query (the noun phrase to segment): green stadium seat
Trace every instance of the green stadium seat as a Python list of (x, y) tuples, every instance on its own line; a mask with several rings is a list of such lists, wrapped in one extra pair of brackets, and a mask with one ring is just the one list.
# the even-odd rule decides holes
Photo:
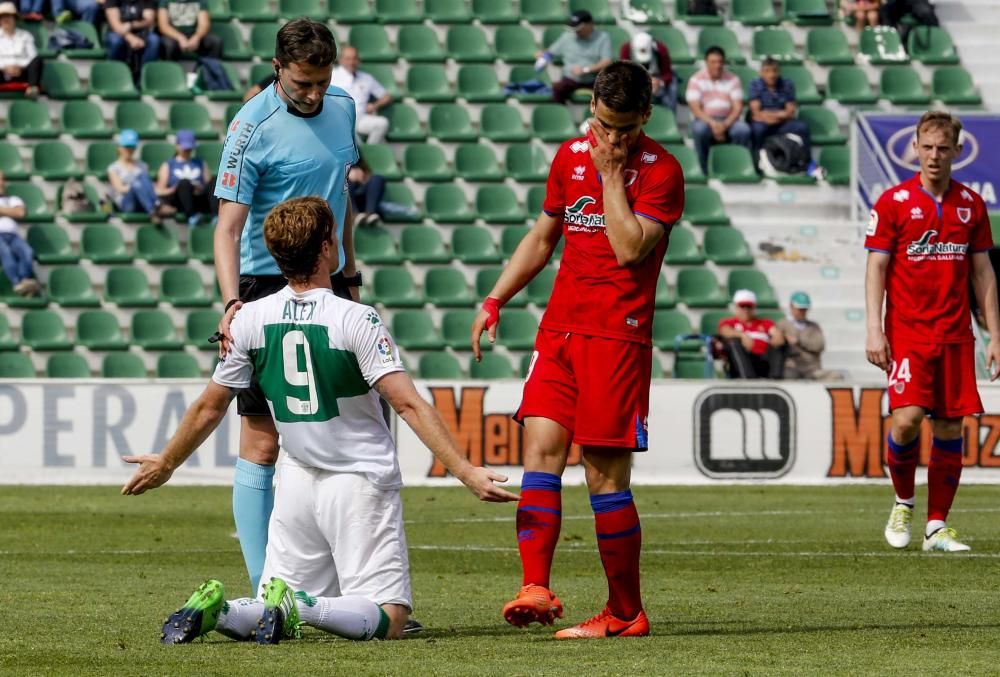
[(403, 258), (397, 249), (395, 240), (389, 230), (380, 226), (369, 226), (361, 228), (356, 228), (354, 232), (354, 244), (356, 256), (366, 264), (395, 264), (403, 262)]
[[(105, 58), (105, 51), (103, 47), (103, 43), (93, 23), (78, 20), (65, 23), (58, 27), (68, 30), (75, 31), (91, 42), (93, 46), (88, 48), (71, 48), (61, 50), (61, 54), (70, 60), (85, 59), (101, 59)], [(53, 61), (49, 60), (46, 64), (46, 70)]]
[(338, 24), (365, 24), (374, 23), (377, 18), (368, 0), (329, 0), (330, 12), (334, 21)]
[(678, 21), (682, 21), (691, 25), (714, 26), (720, 25), (724, 23), (723, 17), (719, 14), (691, 14), (688, 12), (689, 0), (674, 0), (675, 10), (675, 15)]
[(359, 149), (362, 158), (374, 174), (380, 175), (389, 180), (398, 180), (402, 178), (402, 174), (398, 164), (393, 154), (391, 147), (386, 144), (360, 144)]
[(578, 131), (567, 108), (563, 105), (557, 104), (541, 104), (533, 108), (531, 118), (531, 126), (535, 137), (542, 141), (555, 143), (559, 143), (578, 135)]
[(908, 51), (912, 58), (926, 65), (957, 65), (960, 60), (950, 36), (945, 29), (937, 26), (915, 26), (910, 30), (907, 40)]
[[(537, 80), (551, 88), (552, 82), (547, 72), (536, 73), (532, 65), (516, 65), (511, 68), (507, 81), (509, 83), (523, 82), (531, 80)], [(551, 92), (543, 91), (533, 92), (521, 92), (512, 94), (511, 97), (518, 101), (525, 103), (547, 103), (552, 101)]]
[(560, 0), (520, 0), (520, 16), (528, 25), (547, 24), (565, 24), (570, 12), (564, 9)]
[(65, 144), (59, 141), (44, 141), (35, 145), (32, 150), (33, 158), (32, 162), (34, 174), (48, 181), (62, 181), (73, 178), (83, 178), (84, 173), (78, 166), (71, 149)]
[(222, 52), (223, 59), (230, 61), (245, 61), (250, 59), (253, 55), (247, 46), (244, 40), (241, 32), (238, 26), (232, 23), (224, 22), (213, 22), (210, 29), (210, 34), (214, 35), (220, 39), (223, 45)]
[(134, 313), (131, 320), (131, 334), (132, 342), (147, 350), (182, 350), (184, 345), (177, 332), (169, 315), (159, 310), (141, 310)]
[(506, 224), (523, 222), (526, 217), (524, 210), (518, 205), (516, 196), (510, 188), (505, 185), (492, 186), (488, 185), (479, 188), (476, 195), (476, 209), (478, 214), (487, 224), (500, 223)]
[[(90, 210), (71, 213), (61, 212), (62, 217), (71, 223), (93, 223), (106, 221), (109, 215), (101, 208), (101, 198), (94, 186), (88, 183), (83, 183), (83, 190)], [(56, 204), (61, 206), (63, 193), (65, 185), (60, 185), (56, 193)]]
[(446, 263), (451, 261), (451, 255), (447, 250), (442, 239), (440, 230), (435, 226), (415, 225), (408, 225), (402, 231), (400, 239), (400, 249), (404, 258), (415, 263)]
[(122, 353), (109, 353), (103, 357), (101, 369), (101, 376), (105, 378), (128, 379), (146, 379), (148, 375), (142, 359), (136, 353), (124, 352)]
[[(590, 12), (594, 19), (595, 23), (602, 24), (614, 24), (616, 20), (610, 9), (608, 0), (569, 0), (567, 14), (580, 10), (585, 10)], [(617, 46), (621, 43), (613, 43)]]
[(48, 209), (45, 198), (40, 188), (33, 184), (25, 182), (8, 182), (7, 187), (7, 195), (20, 197), (25, 204), (26, 216), (18, 220), (23, 222), (34, 223), (45, 223), (54, 221), (54, 216)]
[(6, 314), (0, 314), (0, 352), (5, 351), (18, 351), (19, 343), (14, 337)]
[[(475, 279), (475, 294), (478, 299), (486, 298), (490, 293), (495, 285), (503, 270), (501, 267), (489, 267), (487, 268), (482, 268), (476, 272)], [(526, 306), (528, 302), (526, 294), (523, 290), (507, 301), (506, 306), (518, 308), (522, 308)]]
[(487, 103), (504, 101), (506, 97), (498, 81), (495, 67), (491, 65), (477, 64), (465, 64), (459, 68), (457, 80), (457, 88), (459, 97), (471, 103)]
[(546, 186), (537, 185), (529, 187), (525, 202), (525, 208), (528, 215), (528, 219), (529, 223), (533, 223), (535, 218), (541, 213), (546, 195)]
[(695, 333), (689, 318), (685, 313), (679, 310), (668, 310), (657, 311), (653, 316), (652, 337), (653, 345), (665, 351), (672, 351), (676, 348), (685, 351), (696, 351), (705, 345), (701, 339), (687, 338)]
[(811, 142), (815, 145), (837, 145), (846, 143), (848, 138), (841, 133), (835, 114), (831, 110), (818, 106), (801, 106), (798, 112), (798, 118), (805, 121), (810, 129)]
[(729, 298), (739, 289), (748, 289), (754, 292), (757, 298), (757, 304), (759, 308), (778, 308), (778, 302), (773, 290), (767, 278), (763, 272), (753, 269), (737, 269), (729, 272), (727, 285)]
[(375, 0), (375, 12), (379, 20), (384, 23), (390, 24), (421, 23), (424, 19), (424, 14), (421, 8), (421, 3), (417, 0)]
[(64, 307), (100, 307), (100, 300), (94, 291), (87, 273), (81, 268), (74, 266), (59, 266), (50, 272), (47, 286), (50, 297), (57, 304)]
[(171, 133), (176, 134), (177, 130), (186, 129), (192, 130), (198, 139), (205, 139), (216, 140), (220, 134), (213, 126), (208, 111), (202, 104), (194, 102), (176, 102), (170, 105), (168, 116), (168, 127)]
[[(214, 228), (208, 227), (198, 227), (190, 229), (188, 240), (188, 254), (189, 258), (203, 263), (214, 264)], [(355, 245), (358, 240), (355, 236)]]
[(229, 6), (232, 16), (244, 23), (269, 22), (276, 22), (278, 18), (278, 14), (272, 8), (268, 0), (229, 0)]
[(425, 12), (428, 18), (434, 24), (468, 24), (472, 22), (472, 15), (466, 5), (465, 0), (425, 0)]
[(707, 362), (702, 356), (698, 355), (687, 357), (682, 353), (675, 362), (673, 372), (675, 378), (688, 379), (710, 379), (715, 377), (712, 371), (711, 363)]
[(672, 64), (693, 64), (695, 61), (695, 57), (691, 52), (690, 47), (684, 34), (677, 28), (673, 26), (654, 26), (647, 29), (647, 32), (667, 47), (671, 60)]
[(702, 265), (706, 259), (705, 255), (701, 250), (696, 241), (694, 235), (689, 229), (679, 226), (675, 226), (670, 233), (669, 243), (664, 262), (670, 265)]
[(517, 378), (510, 361), (505, 357), (501, 355), (490, 353), (486, 353), (481, 356), (481, 361), (477, 363), (474, 357), (470, 358), (469, 367), (469, 377), (473, 379), (486, 380), (508, 379)]
[(386, 184), (386, 188), (383, 201), (400, 206), (405, 211), (394, 210), (389, 213), (382, 214), (384, 220), (391, 223), (398, 222), (410, 222), (419, 221), (423, 218), (423, 214), (417, 206), (412, 194), (405, 184), (391, 182)]
[(500, 235), (500, 251), (502, 256), (506, 259), (510, 258), (523, 238), (531, 230), (525, 226), (508, 226), (503, 228)]
[(654, 304), (656, 308), (672, 308), (676, 306), (677, 300), (676, 295), (664, 276), (661, 274), (658, 278), (654, 299)]
[[(995, 244), (1000, 242), (1000, 211), (992, 210), (988, 212), (988, 213), (993, 239)], [(0, 337), (2, 337), (3, 333), (2, 327), (0, 327)], [(2, 345), (2, 339), (0, 339), (0, 345)]]
[(113, 131), (106, 122), (99, 106), (95, 103), (88, 101), (67, 101), (63, 107), (61, 115), (61, 129), (75, 139), (106, 139), (111, 137)]
[(417, 288), (410, 273), (404, 268), (380, 268), (375, 271), (373, 282), (373, 288), (374, 300), (387, 307), (394, 308), (421, 307), (425, 301)]
[(710, 147), (708, 163), (710, 177), (728, 183), (756, 183), (760, 181), (760, 176), (755, 170), (750, 152), (746, 147), (736, 144), (720, 144)]
[(505, 163), (507, 174), (517, 182), (545, 182), (548, 177), (550, 163), (546, 158), (544, 150), (538, 144), (528, 143), (509, 145), (505, 153)]
[(444, 61), (447, 54), (436, 33), (433, 28), (420, 24), (400, 26), (397, 38), (397, 45), (400, 57), (406, 61), (413, 63), (422, 62), (440, 63)]
[(24, 180), (30, 178), (30, 174), (25, 167), (20, 155), (20, 151), (16, 145), (6, 142), (0, 142), (0, 169), (4, 174), (6, 180)]
[(496, 54), (491, 46), (487, 37), (483, 30), (477, 26), (470, 25), (449, 26), (446, 37), (446, 46), (449, 57), (459, 62), (492, 63), (496, 58)]
[(425, 205), (429, 218), (436, 223), (472, 223), (477, 218), (470, 208), (464, 192), (460, 187), (453, 184), (440, 184), (427, 187), (425, 194)]
[[(767, 57), (773, 58), (783, 63), (801, 63), (802, 59), (795, 47), (791, 34), (783, 28), (771, 27), (756, 30), (753, 34), (752, 43), (752, 52), (754, 60), (760, 61)], [(770, 4), (770, 0), (765, 1)]]
[(938, 100), (945, 104), (962, 106), (967, 105), (977, 106), (982, 103), (982, 99), (977, 90), (968, 71), (960, 66), (946, 66), (935, 69), (932, 78), (932, 86), (933, 98)]
[(834, 21), (828, 6), (826, 0), (785, 0), (785, 17), (798, 26), (828, 26)]
[(35, 378), (36, 374), (35, 369), (30, 358), (26, 354), (18, 352), (4, 352), (0, 354), (0, 379)]
[(184, 69), (177, 62), (163, 61), (154, 61), (146, 64), (141, 68), (140, 87), (143, 94), (158, 99), (191, 99), (193, 95), (186, 83), (186, 77)]
[(781, 76), (791, 80), (794, 85), (797, 103), (801, 105), (809, 105), (822, 103), (824, 99), (823, 95), (818, 91), (814, 78), (808, 68), (802, 65), (792, 64), (788, 64), (781, 67)]
[(645, 16), (644, 21), (638, 17), (633, 18), (633, 21), (638, 24), (667, 24), (670, 20), (669, 12), (666, 6), (667, 0), (631, 0), (631, 6), (634, 11), (640, 12)]
[(483, 24), (516, 24), (519, 20), (519, 14), (514, 5), (513, 0), (472, 0), (472, 14)]
[(655, 380), (665, 378), (666, 374), (663, 368), (659, 358), (655, 352), (652, 354), (651, 367), (651, 378)]
[(528, 301), (541, 308), (546, 307), (548, 302), (551, 297), (557, 272), (557, 269), (553, 267), (545, 267), (526, 285), (525, 292)]
[(734, 32), (725, 26), (707, 26), (699, 32), (697, 43), (697, 53), (703, 56), (709, 47), (716, 46), (722, 48), (726, 55), (726, 63), (743, 65), (747, 60), (740, 50), (738, 40)]
[(455, 100), (455, 95), (448, 81), (444, 66), (436, 64), (418, 64), (410, 67), (407, 73), (406, 84), (407, 94), (420, 103), (450, 102)]
[(131, 267), (113, 267), (108, 270), (104, 287), (105, 298), (108, 302), (123, 307), (155, 307), (157, 303), (145, 275), (141, 270)]
[(418, 373), (421, 379), (442, 380), (460, 380), (465, 378), (458, 360), (453, 355), (443, 352), (421, 354), (418, 365)]
[(478, 134), (473, 127), (466, 106), (452, 103), (436, 104), (431, 107), (428, 119), (429, 134), (441, 141), (452, 142), (474, 141), (478, 139)]
[(533, 350), (538, 327), (538, 320), (532, 312), (522, 309), (512, 308), (504, 310), (503, 316), (497, 332), (497, 343), (511, 350)]
[[(466, 282), (465, 275), (458, 269), (446, 266), (429, 268), (424, 280), (424, 291), (426, 299), (432, 306), (440, 308), (467, 307), (473, 307), (476, 302)], [(456, 229), (456, 233), (467, 229)]]
[(529, 29), (518, 25), (506, 25), (497, 27), (494, 34), (495, 49), (500, 60), (506, 63), (534, 63), (536, 57), (535, 55), (539, 48), (535, 40), (534, 35)]
[(478, 226), (463, 227), (452, 230), (451, 249), (456, 259), (467, 264), (499, 264), (503, 260), (498, 251), (490, 229)]
[(398, 344), (405, 349), (412, 350), (440, 350), (444, 348), (444, 342), (434, 325), (430, 315), (422, 310), (400, 310), (394, 312), (392, 318), (392, 334)]
[(37, 309), (28, 311), (23, 315), (21, 329), (22, 343), (36, 351), (65, 350), (72, 350), (73, 344), (66, 332), (63, 320), (56, 312), (49, 310)]
[(115, 112), (115, 128), (119, 131), (123, 129), (134, 129), (142, 139), (162, 139), (167, 135), (158, 122), (154, 109), (147, 103), (140, 101), (123, 101), (117, 105)]
[(694, 225), (704, 226), (719, 225), (730, 225), (730, 220), (726, 214), (719, 192), (710, 187), (704, 186), (688, 186), (685, 190), (685, 205), (682, 219)]
[(161, 165), (166, 162), (175, 155), (175, 147), (172, 143), (166, 142), (146, 142), (139, 149), (139, 158), (148, 165), (151, 175), (155, 177)]
[(395, 103), (383, 110), (385, 116), (390, 122), (387, 138), (391, 142), (402, 142), (425, 141), (428, 134), (423, 130), (416, 111), (413, 107), (402, 103)]
[(491, 148), (482, 144), (470, 143), (458, 145), (455, 154), (455, 164), (456, 174), (467, 181), (474, 182), (488, 182), (503, 181), (506, 176), (497, 161), (495, 151)]
[(849, 147), (842, 145), (838, 146), (828, 146), (820, 149), (818, 160), (818, 164), (826, 170), (826, 180), (833, 185), (848, 185), (850, 181), (851, 164)]
[(390, 44), (389, 38), (385, 28), (377, 24), (357, 24), (352, 26), (349, 32), (349, 43), (358, 48), (360, 58), (364, 63), (375, 62), (384, 63), (395, 62), (398, 57), (398, 53)]
[(128, 350), (128, 343), (125, 339), (114, 315), (106, 310), (85, 310), (76, 317), (76, 342), (91, 350)]
[(27, 230), (26, 241), (34, 252), (35, 260), (44, 265), (79, 263), (79, 256), (73, 252), (66, 230), (56, 224), (34, 224)]
[(925, 92), (919, 75), (913, 68), (904, 65), (882, 68), (880, 76), (880, 92), (881, 98), (887, 99), (894, 105), (922, 105), (930, 102), (930, 96)]
[(165, 353), (158, 356), (156, 366), (156, 374), (157, 378), (168, 378), (197, 379), (201, 378), (201, 369), (196, 358), (189, 354), (182, 352), (175, 353)]
[(57, 353), (50, 355), (46, 362), (45, 376), (49, 378), (90, 378), (91, 374), (89, 366), (86, 360), (82, 355), (72, 352), (66, 353)]
[(81, 83), (75, 67), (71, 63), (59, 61), (50, 61), (45, 64), (41, 81), (41, 87), (48, 97), (59, 100), (85, 99), (88, 93)]
[(888, 26), (869, 27), (862, 31), (859, 40), (859, 51), (863, 58), (873, 65), (901, 64), (909, 62), (909, 57), (902, 44), (899, 34), (894, 27)]
[(666, 148), (677, 160), (681, 167), (683, 172), (686, 184), (704, 184), (707, 180), (701, 168), (694, 150), (684, 145), (670, 145)]
[(81, 257), (97, 264), (131, 263), (133, 256), (127, 249), (121, 232), (117, 227), (103, 224), (86, 225), (81, 235)]
[(654, 105), (652, 109), (652, 113), (649, 121), (644, 128), (645, 133), (651, 138), (662, 144), (679, 143), (683, 143), (683, 138), (677, 126), (676, 118), (674, 114), (670, 109), (663, 106)]
[(823, 66), (854, 65), (854, 57), (845, 35), (838, 27), (824, 27), (809, 29), (806, 41), (806, 51), (807, 57), (816, 63)]
[(498, 142), (513, 142), (528, 141), (530, 137), (529, 131), (525, 126), (518, 109), (512, 106), (500, 103), (482, 106), (480, 122), (480, 134), (486, 138)]
[(679, 271), (677, 277), (676, 288), (678, 299), (683, 303), (692, 308), (723, 308), (728, 306), (729, 298), (723, 292), (713, 272), (706, 268), (701, 267), (697, 268), (685, 268)]
[[(476, 310), (450, 310), (443, 313), (441, 321), (441, 332), (445, 344), (452, 349), (467, 351), (471, 349), (471, 330), (472, 324), (477, 314)], [(492, 346), (484, 334), (480, 340), (480, 347), (485, 351), (492, 350)]]
[(827, 85), (827, 95), (832, 99), (846, 105), (868, 105), (876, 103), (878, 98), (873, 92), (866, 73), (861, 68), (854, 66), (835, 66), (829, 70)]
[(218, 352), (218, 344), (209, 342), (208, 338), (214, 334), (222, 317), (222, 313), (215, 310), (197, 310), (187, 313), (185, 324), (185, 335), (186, 343), (206, 352)]
[(748, 26), (775, 26), (780, 20), (774, 9), (774, 4), (772, 0), (733, 0), (731, 7), (731, 13), (732, 19)]
[(403, 156), (403, 170), (405, 175), (416, 181), (452, 181), (456, 175), (449, 166), (441, 147), (429, 144), (410, 144), (405, 148)]
[(189, 308), (194, 307), (209, 307), (213, 304), (213, 300), (206, 291), (200, 275), (194, 268), (184, 266), (168, 268), (161, 272), (159, 289), (161, 299), (175, 307)]
[(754, 259), (742, 234), (738, 229), (728, 226), (712, 226), (705, 231), (704, 240), (704, 250), (709, 260), (718, 265), (753, 265)]
[[(277, 33), (280, 26), (276, 23), (259, 23), (252, 26), (250, 34), (249, 45), (249, 50), (253, 56), (268, 60), (263, 65), (268, 72), (274, 72), (270, 60), (274, 55)], [(250, 82), (253, 83), (259, 82), (262, 78), (256, 78), (251, 75)]]
[(209, 172), (214, 175), (220, 164), (224, 144), (216, 141), (205, 142), (199, 143), (195, 151), (195, 157), (204, 160), (207, 165)]
[(48, 296), (43, 293), (37, 296), (23, 297), (15, 293), (9, 280), (6, 275), (0, 274), (0, 303), (3, 303), (12, 308), (45, 308), (49, 302)]
[(59, 136), (59, 131), (55, 128), (49, 115), (49, 107), (37, 101), (15, 100), (9, 106), (7, 119), (9, 131), (24, 138), (36, 139), (53, 138)]
[(278, 0), (278, 13), (281, 19), (292, 19), (303, 16), (311, 18), (318, 21), (326, 21), (330, 15), (326, 0)]
[(130, 70), (124, 63), (119, 61), (110, 60), (95, 62), (91, 67), (89, 81), (90, 92), (103, 100), (116, 100), (137, 99), (140, 95), (134, 84)]
[(33, 36), (38, 55), (44, 59), (50, 59), (58, 56), (58, 52), (49, 47), (49, 32), (43, 23), (39, 22), (25, 22), (21, 21), (17, 27), (28, 32)]
[(226, 107), (223, 121), (225, 125), (224, 129), (227, 129), (230, 123), (236, 119), (243, 105), (242, 103), (231, 103)]
[(228, 0), (207, 0), (207, 11), (212, 22), (230, 21), (233, 17)]

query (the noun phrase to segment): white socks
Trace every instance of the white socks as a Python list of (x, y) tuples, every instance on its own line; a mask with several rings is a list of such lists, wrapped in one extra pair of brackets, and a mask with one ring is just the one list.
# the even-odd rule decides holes
[(241, 598), (227, 601), (219, 615), (215, 630), (233, 639), (244, 640), (251, 638), (252, 634), (264, 612), (265, 606), (262, 600), (251, 598)]
[(384, 638), (388, 629), (388, 618), (377, 604), (363, 597), (357, 596), (329, 597), (311, 597), (301, 592), (296, 592), (295, 597), (301, 620), (306, 624), (347, 639), (358, 640), (380, 639)]
[(925, 533), (925, 537), (928, 537), (937, 531), (941, 529), (946, 527), (946, 522), (939, 520), (932, 520), (927, 522)]
[(897, 494), (896, 499), (896, 504), (902, 504), (907, 505), (912, 508), (915, 506), (915, 497), (911, 497), (907, 499), (900, 498)]

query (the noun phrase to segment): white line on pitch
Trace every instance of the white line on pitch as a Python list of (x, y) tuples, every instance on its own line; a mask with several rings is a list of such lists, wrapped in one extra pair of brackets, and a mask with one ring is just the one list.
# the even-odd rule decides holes
[[(765, 551), (735, 551), (642, 549), (642, 555), (661, 555), (703, 557), (770, 557), (793, 558), (843, 558), (860, 557), (864, 558), (903, 557), (934, 557), (939, 555), (926, 555), (920, 551), (904, 552), (820, 552), (805, 551), (795, 552)], [(500, 546), (460, 546), (416, 545), (410, 544), (408, 549), (421, 551), (486, 552), (519, 552), (516, 548)], [(1000, 559), (1000, 553), (964, 553), (951, 559), (972, 558)], [(593, 545), (575, 546), (561, 543), (560, 548), (574, 552), (592, 553)]]

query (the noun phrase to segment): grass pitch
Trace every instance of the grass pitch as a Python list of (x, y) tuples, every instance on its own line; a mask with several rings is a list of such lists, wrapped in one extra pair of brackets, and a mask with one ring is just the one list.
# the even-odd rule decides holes
[[(1000, 667), (1000, 611), (997, 604), (1000, 527), (995, 487), (963, 486), (951, 522), (974, 550), (971, 556), (920, 553), (918, 538), (907, 552), (890, 551), (881, 534), (893, 494), (887, 486), (810, 488), (765, 487), (636, 488), (644, 535), (643, 571), (644, 597), (653, 628), (652, 637), (589, 642), (555, 642), (549, 628), (514, 629), (503, 622), (498, 611), (520, 586), (512, 507), (479, 504), (464, 489), (407, 489), (404, 493), (417, 617), (429, 628), (421, 636), (398, 642), (351, 643), (309, 629), (304, 639), (269, 648), (234, 642), (213, 633), (194, 645), (165, 647), (158, 644), (161, 622), (207, 577), (220, 578), (231, 597), (246, 595), (249, 586), (233, 530), (229, 488), (165, 488), (135, 499), (120, 497), (117, 488), (0, 487), (2, 521), (0, 669), (4, 674), (143, 675), (175, 674), (446, 675), (827, 674), (996, 674)], [(599, 612), (607, 594), (585, 491), (575, 488), (565, 491), (562, 539), (555, 561), (553, 587), (567, 607), (559, 628)], [(919, 493), (918, 516), (926, 504)]]

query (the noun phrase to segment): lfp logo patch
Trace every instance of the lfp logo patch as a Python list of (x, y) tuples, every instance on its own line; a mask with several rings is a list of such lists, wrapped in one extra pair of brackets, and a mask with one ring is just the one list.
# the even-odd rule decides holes
[(394, 353), (391, 341), (385, 336), (378, 337), (376, 344), (376, 348), (383, 364), (391, 364), (394, 360)]

